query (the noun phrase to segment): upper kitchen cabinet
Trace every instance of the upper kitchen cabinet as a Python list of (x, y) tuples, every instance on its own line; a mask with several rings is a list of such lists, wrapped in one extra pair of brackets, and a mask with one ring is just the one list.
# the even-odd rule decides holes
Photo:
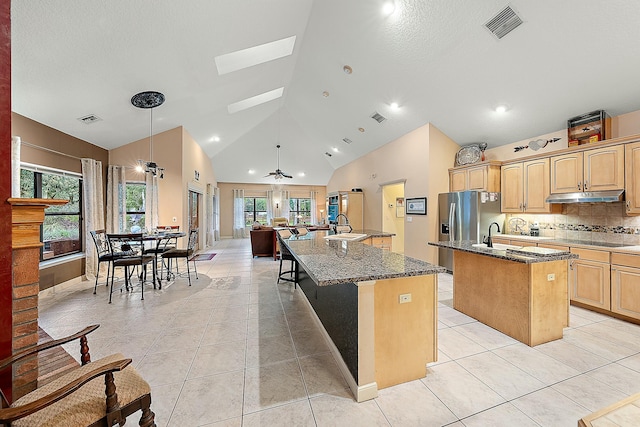
[(627, 214), (640, 214), (640, 142), (625, 145), (625, 167), (626, 183), (625, 188), (626, 210)]
[(462, 166), (449, 169), (449, 188), (451, 192), (473, 190), (495, 192), (500, 192), (500, 168), (501, 162), (493, 161), (487, 161), (485, 162)]
[(589, 150), (551, 157), (551, 194), (591, 191), (615, 190), (624, 188), (624, 145), (615, 145), (602, 148)]
[(542, 158), (523, 162), (503, 165), (501, 169), (501, 211), (507, 213), (551, 213), (551, 205), (544, 202), (550, 193), (550, 183), (549, 172), (550, 158)]

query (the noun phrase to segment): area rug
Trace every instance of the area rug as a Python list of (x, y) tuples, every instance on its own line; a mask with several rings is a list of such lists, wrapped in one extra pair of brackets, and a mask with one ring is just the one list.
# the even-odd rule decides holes
[(193, 260), (196, 261), (207, 261), (212, 259), (216, 254), (217, 253), (204, 253), (202, 254), (198, 254), (193, 257)]

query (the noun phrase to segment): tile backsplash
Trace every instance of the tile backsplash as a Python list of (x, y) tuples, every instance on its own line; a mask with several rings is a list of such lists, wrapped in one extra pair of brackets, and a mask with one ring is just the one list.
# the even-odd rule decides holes
[[(629, 245), (640, 245), (640, 216), (626, 216), (624, 202), (615, 203), (594, 203), (562, 204), (562, 214), (510, 214), (505, 217), (505, 228), (509, 234), (518, 234), (515, 229), (515, 224), (524, 222), (527, 224), (519, 227), (518, 231), (522, 230), (528, 233), (533, 223), (538, 221), (541, 237), (549, 237), (559, 239), (572, 239), (596, 242), (618, 243)], [(517, 217), (525, 221), (516, 221)]]

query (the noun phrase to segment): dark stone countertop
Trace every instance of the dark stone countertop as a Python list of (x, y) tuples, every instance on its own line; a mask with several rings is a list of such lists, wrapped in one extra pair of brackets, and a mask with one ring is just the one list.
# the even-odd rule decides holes
[[(387, 251), (360, 242), (352, 241), (328, 240), (323, 238), (328, 234), (324, 231), (315, 231), (303, 236), (293, 236), (288, 239), (284, 239), (284, 243), (314, 281), (321, 286), (405, 277), (427, 275), (445, 272), (445, 268), (400, 254)], [(380, 238), (388, 234), (379, 234)], [(379, 237), (371, 232), (372, 237)]]
[[(570, 252), (544, 248), (525, 248), (522, 250), (512, 250), (508, 249), (504, 250), (494, 248), (480, 247), (472, 246), (477, 243), (474, 241), (443, 241), (441, 242), (430, 242), (429, 245), (478, 254), (527, 264), (572, 259), (577, 259), (579, 255), (571, 254)], [(530, 253), (524, 252), (524, 250), (530, 250)]]

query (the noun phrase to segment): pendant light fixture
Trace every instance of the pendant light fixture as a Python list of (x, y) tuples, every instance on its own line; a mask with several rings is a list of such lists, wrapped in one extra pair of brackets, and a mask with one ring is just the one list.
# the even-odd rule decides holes
[(158, 166), (153, 160), (153, 108), (157, 107), (163, 104), (165, 100), (164, 94), (156, 91), (145, 91), (137, 94), (132, 97), (131, 100), (132, 105), (138, 108), (150, 109), (150, 152), (149, 161), (138, 160), (138, 166), (135, 168), (140, 172), (151, 173), (155, 176), (164, 177), (164, 168)]

